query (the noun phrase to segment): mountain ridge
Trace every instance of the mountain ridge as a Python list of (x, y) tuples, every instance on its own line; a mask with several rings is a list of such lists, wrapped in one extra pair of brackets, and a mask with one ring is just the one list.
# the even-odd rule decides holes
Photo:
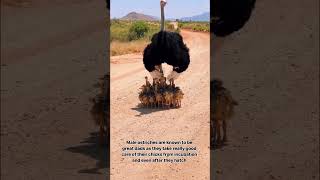
[(182, 21), (198, 21), (209, 22), (210, 20), (210, 14), (209, 12), (205, 12), (201, 14), (188, 17), (183, 17), (179, 19)]
[(139, 20), (152, 21), (156, 21), (160, 20), (158, 18), (153, 16), (147, 15), (140, 13), (135, 12), (131, 12), (121, 18), (119, 19), (122, 20)]
[[(131, 12), (126, 15), (120, 18), (120, 20), (129, 20), (136, 21), (140, 20), (147, 21), (159, 21), (160, 19), (161, 18), (136, 12)], [(165, 19), (170, 21), (174, 21), (177, 19), (181, 21), (198, 21), (209, 22), (210, 20), (210, 14), (209, 12), (205, 12), (200, 14), (188, 17), (176, 18), (171, 18)]]

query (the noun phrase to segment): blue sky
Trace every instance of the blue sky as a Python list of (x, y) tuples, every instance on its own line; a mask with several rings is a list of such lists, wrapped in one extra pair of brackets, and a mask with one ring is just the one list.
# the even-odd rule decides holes
[[(119, 18), (124, 16), (130, 12), (134, 11), (140, 13), (160, 17), (160, 0), (111, 0), (111, 18)], [(165, 14), (166, 18), (176, 18), (187, 17), (201, 14), (201, 13), (210, 11), (210, 0), (167, 0), (167, 4), (165, 8)]]

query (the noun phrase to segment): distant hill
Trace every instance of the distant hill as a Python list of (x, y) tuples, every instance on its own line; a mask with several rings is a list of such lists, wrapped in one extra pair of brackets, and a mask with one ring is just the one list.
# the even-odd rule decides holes
[[(122, 20), (129, 20), (134, 21), (138, 20), (149, 21), (157, 21), (161, 20), (157, 17), (149, 15), (147, 15), (140, 13), (135, 12), (131, 12), (126, 15), (123, 17), (119, 19)], [(208, 12), (204, 12), (206, 13), (202, 13), (202, 14), (189, 17), (183, 17), (178, 20), (185, 21), (196, 21), (209, 22), (210, 20), (210, 13)], [(177, 19), (171, 18), (169, 18), (165, 20), (174, 21)]]
[(185, 17), (179, 19), (182, 21), (198, 21), (209, 22), (210, 20), (210, 13), (208, 12), (204, 12), (206, 13), (203, 13), (199, 15), (189, 17)]
[(131, 12), (125, 16), (119, 19), (122, 20), (130, 20), (134, 21), (137, 20), (152, 21), (158, 21), (158, 18), (153, 16), (143, 14), (135, 12)]

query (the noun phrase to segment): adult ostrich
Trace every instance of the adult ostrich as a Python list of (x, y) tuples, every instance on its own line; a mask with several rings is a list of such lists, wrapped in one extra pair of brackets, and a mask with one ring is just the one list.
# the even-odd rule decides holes
[(249, 19), (254, 8), (256, 0), (213, 0), (211, 4), (211, 13), (212, 11), (211, 17), (213, 17), (211, 25), (211, 29), (213, 33), (217, 36), (219, 36), (223, 37), (231, 34), (236, 31), (240, 30), (246, 23)]
[(164, 8), (166, 4), (166, 0), (160, 0), (161, 12), (161, 29), (159, 33), (154, 34), (149, 45), (145, 48), (143, 56), (143, 62), (145, 67), (150, 73), (153, 79), (160, 79), (163, 75), (161, 63), (166, 63), (172, 66), (173, 68), (172, 72), (167, 76), (167, 80), (173, 80), (177, 79), (179, 75), (187, 69), (190, 63), (189, 50), (183, 41), (182, 37), (179, 33), (173, 32), (165, 31)]

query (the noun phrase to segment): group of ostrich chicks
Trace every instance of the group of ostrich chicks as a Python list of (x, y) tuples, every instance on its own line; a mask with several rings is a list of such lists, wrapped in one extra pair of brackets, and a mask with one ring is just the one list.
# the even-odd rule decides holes
[[(210, 82), (211, 89), (210, 104), (211, 110), (210, 121), (211, 147), (215, 148), (219, 147), (227, 142), (227, 121), (234, 115), (234, 106), (238, 105), (237, 101), (235, 101), (231, 95), (230, 91), (223, 87), (223, 82), (216, 79)], [(143, 106), (150, 107), (180, 107), (183, 94), (180, 88), (175, 86), (174, 81), (169, 81), (169, 84), (166, 83), (166, 77), (156, 80), (151, 84), (146, 76), (146, 84), (141, 87), (141, 91), (139, 94), (139, 98)], [(100, 145), (109, 144), (110, 128), (109, 106), (110, 102), (109, 93), (109, 75), (105, 75), (99, 82), (97, 85), (99, 88), (99, 93), (95, 97), (90, 100), (93, 102), (90, 112), (96, 124), (100, 127), (99, 131)]]
[(169, 80), (169, 84), (167, 84), (167, 79), (163, 76), (159, 79), (153, 79), (153, 83), (152, 84), (148, 81), (148, 77), (145, 77), (145, 85), (144, 85), (140, 88), (142, 92), (139, 92), (139, 99), (141, 103), (142, 107), (153, 108), (165, 108), (163, 107), (171, 108), (169, 107), (177, 108), (181, 107), (181, 101), (183, 98), (184, 94), (180, 88), (175, 86), (174, 81), (175, 80)]

